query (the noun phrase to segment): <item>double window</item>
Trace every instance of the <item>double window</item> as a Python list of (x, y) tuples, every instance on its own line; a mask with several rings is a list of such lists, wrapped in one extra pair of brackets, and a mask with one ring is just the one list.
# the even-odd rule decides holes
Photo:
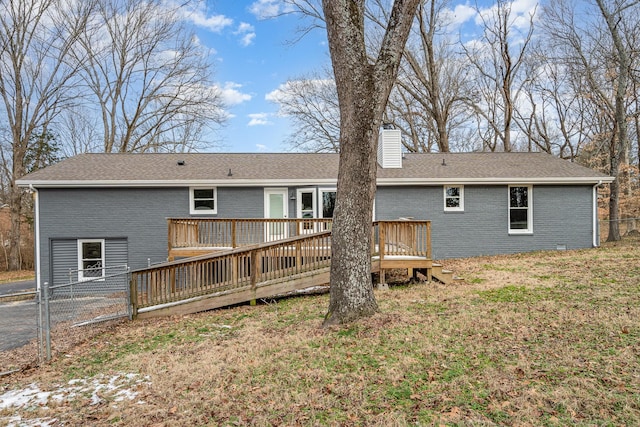
[(217, 189), (214, 187), (210, 187), (206, 188), (202, 187), (203, 188), (190, 188), (190, 214), (196, 215), (201, 214), (217, 214)]
[(444, 212), (459, 212), (464, 211), (464, 187), (460, 185), (453, 185), (449, 186), (444, 186)]
[(104, 277), (105, 255), (105, 243), (104, 239), (82, 239), (78, 241), (78, 281), (89, 280)]
[(532, 196), (532, 186), (509, 186), (509, 234), (529, 234), (533, 232)]

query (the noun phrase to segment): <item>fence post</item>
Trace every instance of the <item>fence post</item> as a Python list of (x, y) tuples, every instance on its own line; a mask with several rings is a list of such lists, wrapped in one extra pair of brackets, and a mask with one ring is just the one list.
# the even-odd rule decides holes
[(49, 295), (49, 286), (48, 282), (44, 282), (41, 291), (43, 295), (44, 307), (44, 322), (43, 327), (45, 334), (45, 344), (46, 348), (45, 359), (47, 362), (51, 360), (51, 323), (50, 318)]
[(133, 320), (134, 316), (137, 316), (137, 305), (135, 305), (137, 302), (137, 286), (134, 285), (133, 279), (133, 275), (129, 266), (127, 266), (127, 280), (129, 285), (127, 290), (128, 306), (128, 314), (129, 320)]

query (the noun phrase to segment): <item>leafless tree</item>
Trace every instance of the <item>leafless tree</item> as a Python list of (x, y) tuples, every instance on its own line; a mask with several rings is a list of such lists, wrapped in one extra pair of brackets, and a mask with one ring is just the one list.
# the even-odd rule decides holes
[[(406, 150), (412, 152), (449, 151), (449, 136), (453, 130), (460, 127), (468, 117), (461, 114), (466, 111), (461, 93), (465, 79), (464, 68), (453, 51), (455, 44), (447, 34), (444, 14), (448, 1), (427, 2), (423, 0), (419, 7), (418, 19), (406, 47), (405, 58), (399, 72), (397, 83), (390, 96), (383, 120), (400, 129), (403, 135), (402, 141)], [(333, 79), (324, 73), (304, 79), (289, 80), (273, 99), (280, 105), (280, 113), (292, 118), (295, 129), (288, 144), (295, 149), (305, 151), (339, 151), (338, 138), (339, 120), (335, 88), (331, 88), (326, 80)], [(368, 46), (378, 46), (383, 36), (389, 16), (390, 0), (374, 0), (366, 4), (365, 40)], [(303, 10), (306, 16), (315, 18), (325, 24), (313, 0), (292, 0), (299, 10)]]
[(614, 48), (613, 52), (617, 70), (617, 78), (615, 84), (615, 92), (613, 104), (615, 129), (610, 146), (610, 174), (617, 179), (610, 185), (609, 224), (609, 230), (608, 241), (617, 241), (621, 239), (619, 226), (620, 166), (629, 147), (627, 124), (626, 100), (630, 83), (629, 75), (630, 57), (630, 46), (626, 45), (623, 34), (619, 25), (625, 10), (639, 3), (638, 1), (616, 1), (611, 4), (602, 0), (595, 0), (609, 31)]
[(535, 52), (525, 61), (526, 77), (521, 88), (522, 97), (514, 109), (514, 121), (527, 141), (526, 147), (527, 151), (543, 151), (573, 161), (578, 157), (589, 140), (593, 129), (586, 125), (589, 108), (589, 104), (582, 95), (586, 91), (583, 82), (568, 72), (566, 65), (554, 57), (551, 46), (543, 44), (536, 46)]
[(476, 6), (476, 10), (482, 22), (483, 32), (482, 37), (475, 43), (462, 45), (475, 77), (475, 90), (467, 99), (478, 117), (478, 123), (485, 125), (478, 130), (486, 146), (490, 151), (501, 149), (507, 152), (512, 151), (513, 147), (511, 135), (513, 123), (514, 108), (520, 83), (519, 75), (533, 35), (535, 10), (528, 16), (528, 24), (524, 33), (519, 32), (515, 24), (516, 17), (512, 13), (512, 3), (507, 0), (498, 0), (489, 10), (482, 10)]
[(72, 102), (76, 94), (71, 83), (77, 70), (67, 62), (69, 51), (83, 30), (93, 5), (92, 1), (42, 0), (7, 0), (0, 3), (0, 96), (2, 103), (0, 108), (5, 126), (2, 130), (1, 148), (3, 181), (9, 184), (8, 199), (11, 211), (11, 227), (9, 253), (9, 269), (20, 269), (21, 218), (23, 213), (24, 197), (22, 190), (15, 185), (15, 181), (27, 172), (27, 156), (32, 143), (41, 141), (37, 135), (47, 135), (55, 118), (64, 107)]
[(592, 145), (601, 145), (606, 141), (609, 174), (617, 179), (610, 185), (609, 212), (609, 240), (620, 240), (619, 221), (619, 207), (620, 189), (622, 176), (620, 170), (627, 160), (630, 145), (627, 124), (631, 116), (629, 108), (636, 96), (633, 92), (632, 77), (632, 59), (637, 47), (629, 43), (640, 30), (637, 19), (640, 15), (640, 2), (636, 0), (592, 0), (597, 12), (577, 18), (575, 4), (568, 0), (562, 0), (549, 5), (545, 9), (545, 29), (555, 45), (562, 53), (562, 59), (567, 66), (568, 71), (584, 81), (587, 90), (581, 95), (595, 107), (583, 112), (591, 111), (590, 123), (599, 133), (593, 132)]
[[(403, 108), (398, 111), (399, 127), (403, 128), (402, 121), (408, 126), (407, 135), (419, 149), (410, 151), (431, 151), (434, 144), (440, 152), (450, 152), (450, 133), (467, 120), (466, 109), (464, 105), (465, 93), (466, 68), (458, 58), (454, 49), (455, 43), (447, 33), (447, 23), (444, 12), (449, 4), (448, 0), (440, 1), (436, 0), (428, 1), (423, 0), (418, 7), (417, 21), (406, 47), (403, 61), (396, 85), (396, 91), (403, 93), (397, 97), (392, 94), (392, 99), (404, 99)], [(425, 130), (421, 129), (423, 123), (429, 127)], [(399, 104), (392, 103), (390, 110)]]
[(159, 0), (96, 0), (98, 4), (97, 12), (93, 14), (73, 53), (88, 93), (86, 101), (88, 110), (96, 115), (102, 131), (102, 152), (183, 151), (204, 146), (203, 132), (224, 121), (220, 94), (209, 79), (211, 66), (208, 60), (208, 53), (199, 46), (194, 36), (186, 28), (180, 14), (181, 5)]
[(294, 131), (289, 138), (288, 144), (293, 150), (311, 152), (339, 152), (339, 134), (340, 130), (338, 102), (334, 79), (330, 69), (326, 69), (302, 78), (288, 80), (276, 93), (271, 96), (271, 100), (279, 105), (279, 114), (289, 117), (293, 122)]

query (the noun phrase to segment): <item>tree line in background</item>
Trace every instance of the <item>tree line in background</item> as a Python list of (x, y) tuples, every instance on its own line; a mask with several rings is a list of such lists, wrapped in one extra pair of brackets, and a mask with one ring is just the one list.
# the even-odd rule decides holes
[[(640, 145), (640, 52), (637, 48), (640, 38), (640, 0), (565, 0), (543, 1), (527, 15), (513, 9), (514, 1), (498, 0), (489, 8), (475, 7), (481, 31), (472, 36), (452, 32), (452, 2), (448, 0), (423, 1), (419, 5), (397, 78), (384, 114), (384, 121), (401, 130), (404, 149), (409, 152), (518, 151), (541, 151), (594, 168), (617, 178), (607, 195), (610, 240), (620, 240), (619, 220), (621, 204), (627, 215), (640, 216)], [(330, 68), (286, 82), (273, 99), (280, 107), (280, 113), (291, 117), (294, 124), (289, 143), (292, 149), (313, 152), (337, 152), (340, 148), (340, 120), (336, 87)], [(367, 41), (370, 46), (378, 46), (388, 21), (389, 0), (374, 0), (367, 3)], [(322, 20), (311, 0), (288, 0), (309, 15)]]
[(210, 142), (210, 131), (226, 120), (220, 94), (212, 83), (209, 53), (186, 26), (184, 17), (193, 3), (187, 0), (179, 4), (160, 0), (8, 0), (0, 2), (0, 155), (2, 162), (0, 173), (0, 200), (10, 209), (10, 229), (2, 242), (8, 269), (20, 269), (24, 262), (20, 246), (22, 231), (20, 224), (31, 214), (30, 198), (14, 182), (27, 173), (51, 164), (61, 158), (85, 152), (141, 152), (185, 151), (207, 147)]
[[(601, 170), (617, 177), (607, 196), (610, 224), (609, 239), (620, 239), (618, 221), (622, 204), (626, 213), (637, 216), (640, 158), (640, 74), (638, 44), (640, 37), (640, 0), (544, 0), (529, 16), (513, 10), (514, 1), (497, 0), (490, 9), (475, 8), (482, 31), (470, 41), (452, 30), (451, 0), (421, 0), (417, 6), (410, 35), (382, 119), (402, 131), (404, 148), (410, 152), (487, 151), (542, 151)], [(15, 180), (60, 158), (85, 152), (135, 152), (188, 151), (209, 146), (210, 130), (226, 120), (220, 95), (213, 85), (208, 53), (185, 25), (184, 15), (192, 5), (192, 0), (176, 3), (159, 0), (9, 0), (0, 3), (0, 198), (10, 209), (11, 227), (6, 245), (9, 269), (21, 268), (20, 224), (29, 213), (30, 198), (15, 185)], [(289, 80), (274, 99), (294, 124), (290, 142), (293, 150), (319, 152), (340, 151), (340, 114), (333, 70), (326, 68), (307, 77)], [(366, 51), (372, 64), (392, 20), (391, 0), (372, 0), (361, 3)], [(324, 11), (318, 0), (282, 0), (316, 21), (311, 26), (324, 24)]]

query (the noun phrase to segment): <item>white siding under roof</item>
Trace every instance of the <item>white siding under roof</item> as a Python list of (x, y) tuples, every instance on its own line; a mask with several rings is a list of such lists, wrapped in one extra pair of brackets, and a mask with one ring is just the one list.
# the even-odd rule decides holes
[(402, 160), (401, 137), (400, 130), (394, 129), (382, 129), (379, 136), (377, 158), (378, 163), (383, 169), (392, 168), (402, 168)]

